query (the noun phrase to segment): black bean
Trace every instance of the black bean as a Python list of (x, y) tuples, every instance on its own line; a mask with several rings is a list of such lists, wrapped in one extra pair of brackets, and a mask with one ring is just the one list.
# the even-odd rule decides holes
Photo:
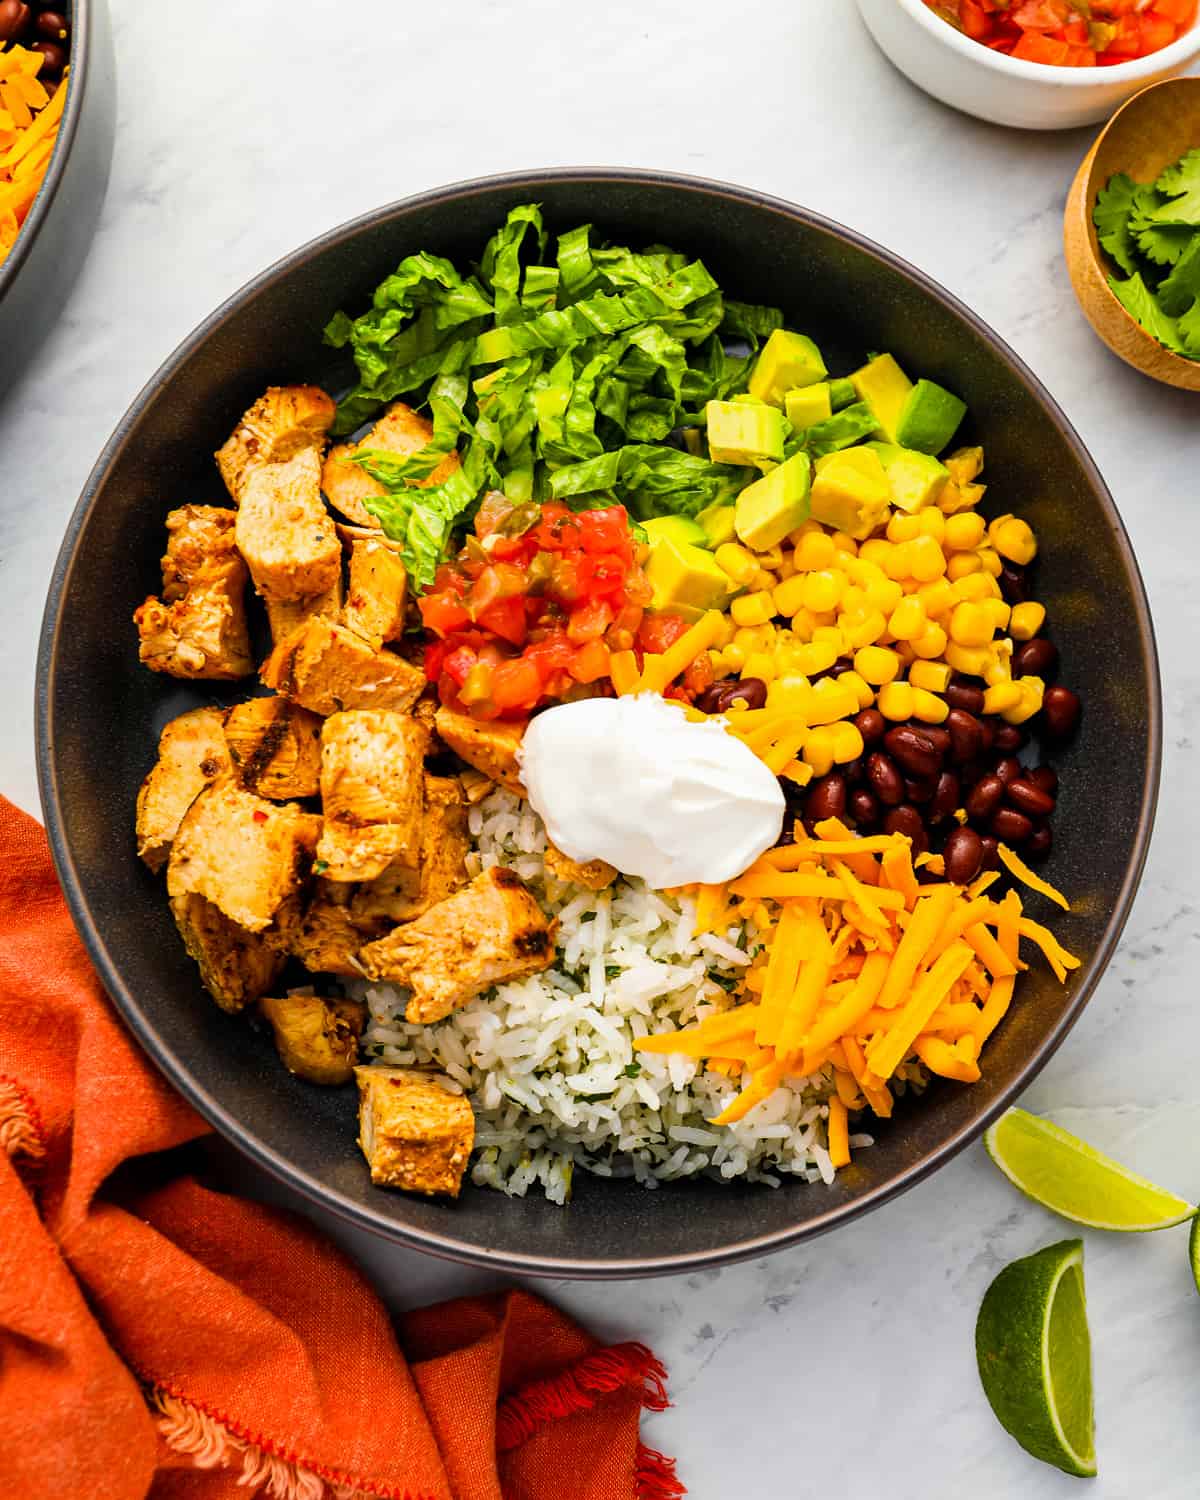
[(1033, 675), (1047, 681), (1053, 676), (1057, 668), (1059, 656), (1056, 646), (1047, 637), (1037, 637), (1023, 643), (1015, 650), (1012, 660), (1012, 670), (1014, 677)]
[(981, 869), (985, 871), (999, 869), (998, 841), (993, 835), (985, 834), (980, 837), (983, 853), (981, 864)]
[(980, 754), (987, 755), (993, 748), (996, 731), (996, 724), (988, 719), (979, 719), (980, 743)]
[(895, 806), (903, 801), (904, 791), (903, 779), (893, 762), (884, 753), (876, 751), (868, 756), (865, 763), (866, 779), (871, 790), (880, 803), (886, 806)]
[(1064, 739), (1070, 736), (1076, 728), (1081, 710), (1081, 703), (1077, 694), (1068, 688), (1058, 685), (1047, 688), (1043, 700), (1042, 721), (1048, 733), (1056, 738)]
[(1019, 844), (1029, 837), (1033, 830), (1033, 825), (1030, 819), (1022, 813), (1008, 807), (1001, 807), (994, 814), (991, 821), (991, 831), (998, 840), (1007, 844)]
[(931, 741), (940, 756), (944, 757), (950, 753), (951, 745), (951, 738), (949, 730), (942, 725), (922, 724), (909, 725), (921, 733)]
[(945, 877), (954, 884), (967, 885), (980, 871), (984, 855), (984, 842), (975, 830), (964, 826), (956, 828), (947, 838), (944, 847)]
[(881, 811), (880, 804), (870, 791), (863, 787), (858, 787), (850, 793), (847, 804), (848, 812), (859, 828), (871, 828), (878, 822)]
[(944, 771), (938, 776), (934, 794), (925, 813), (930, 826), (935, 826), (947, 820), (958, 807), (961, 793), (959, 778), (953, 772)]
[(946, 721), (946, 726), (950, 739), (950, 753), (953, 760), (960, 763), (972, 760), (981, 748), (981, 735), (979, 721), (968, 711), (957, 708), (950, 711)]
[(725, 713), (733, 702), (744, 702), (749, 709), (760, 709), (765, 705), (767, 694), (766, 684), (757, 678), (725, 678), (714, 683), (697, 696), (696, 705), (702, 712), (710, 714)]
[(995, 726), (993, 734), (993, 748), (1006, 756), (1016, 755), (1028, 741), (1028, 733), (1020, 727), (1002, 722)]
[(916, 804), (928, 803), (933, 797), (937, 787), (937, 774), (931, 776), (915, 778), (911, 777), (905, 778), (905, 793), (906, 801)]
[(887, 722), (884, 717), (877, 709), (868, 708), (858, 712), (853, 721), (861, 735), (865, 745), (869, 746), (882, 738), (887, 728)]
[(59, 77), (67, 64), (67, 53), (64, 47), (56, 42), (36, 40), (28, 44), (30, 51), (39, 52), (43, 55), (44, 61), (38, 77)]
[(65, 42), (69, 34), (69, 26), (66, 18), (62, 13), (52, 10), (46, 10), (36, 17), (35, 28), (38, 35), (48, 40), (58, 42)]
[(1004, 793), (1004, 783), (992, 772), (980, 779), (972, 788), (965, 801), (965, 809), (972, 820), (983, 821), (990, 817), (1000, 804)]
[(0, 44), (19, 39), (28, 26), (31, 14), (29, 6), (20, 0), (0, 0)]
[(1023, 775), (1008, 783), (1005, 790), (1006, 799), (1020, 811), (1032, 817), (1043, 818), (1049, 816), (1055, 809), (1055, 799)]
[(916, 777), (924, 777), (934, 775), (940, 767), (941, 758), (933, 741), (922, 731), (907, 725), (899, 725), (888, 731), (884, 737), (884, 746), (893, 759), (907, 772)]
[(884, 820), (884, 831), (890, 834), (901, 834), (911, 839), (912, 851), (914, 855), (925, 852), (928, 847), (928, 838), (920, 814), (916, 808), (908, 804), (900, 804), (889, 811)]
[(957, 773), (963, 787), (971, 787), (984, 776), (990, 773), (990, 767), (984, 760), (974, 759), (958, 767)]
[(832, 772), (812, 782), (805, 804), (805, 821), (815, 824), (829, 818), (841, 818), (845, 811), (847, 790), (845, 779), (840, 772)]
[(1018, 761), (1014, 756), (1006, 755), (996, 762), (993, 769), (993, 774), (1006, 786), (1021, 775), (1023, 769)]
[(943, 696), (951, 708), (965, 711), (976, 716), (982, 712), (984, 704), (984, 692), (980, 687), (965, 680), (952, 680)]
[(1052, 848), (1053, 838), (1051, 828), (1046, 824), (1042, 824), (1036, 827), (1024, 846), (1023, 857), (1030, 861), (1042, 860), (1048, 856)]
[(842, 773), (850, 785), (855, 785), (862, 780), (864, 772), (862, 757), (860, 757), (842, 765)]
[(1027, 599), (1027, 586), (1024, 566), (1005, 561), (1002, 566), (998, 581), (1003, 600), (1011, 605), (1023, 602)]
[(1057, 795), (1059, 779), (1056, 771), (1050, 765), (1040, 765), (1033, 768), (1027, 769), (1024, 773), (1027, 779), (1033, 782), (1049, 795), (1053, 797)]

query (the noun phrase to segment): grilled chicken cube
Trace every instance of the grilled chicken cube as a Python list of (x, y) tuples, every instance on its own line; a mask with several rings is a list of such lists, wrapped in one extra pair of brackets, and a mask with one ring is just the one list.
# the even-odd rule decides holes
[(311, 898), (291, 939), (288, 951), (301, 961), (309, 971), (361, 978), (363, 970), (357, 960), (357, 953), (364, 944), (380, 936), (388, 924), (377, 918), (352, 909), (353, 888), (345, 884), (331, 883), (319, 877), (314, 882)]
[(264, 937), (250, 932), (229, 919), (211, 902), (196, 893), (171, 897), (170, 905), (188, 954), (199, 966), (202, 983), (222, 1009), (234, 1015), (265, 993), (276, 980), (284, 964), (284, 955)]
[(242, 491), (236, 521), (236, 543), (260, 595), (279, 600), (309, 599), (335, 587), (341, 579), (342, 551), (336, 528), (320, 496), (320, 457), (315, 449), (307, 448), (285, 462), (258, 466), (249, 473)]
[(249, 474), (262, 465), (284, 463), (304, 448), (321, 449), (336, 412), (335, 403), (325, 392), (314, 386), (271, 387), (246, 413), (229, 439), (215, 455), (222, 476), (234, 501), (240, 501)]
[(225, 719), (224, 734), (230, 756), (245, 789), (275, 801), (315, 796), (319, 789), (321, 718), (279, 696), (252, 698), (232, 708)]
[(136, 819), (138, 854), (151, 869), (158, 872), (164, 867), (180, 822), (194, 799), (207, 785), (230, 774), (231, 764), (223, 730), (224, 713), (214, 708), (201, 708), (185, 713), (167, 724), (159, 737), (157, 762), (142, 784), (137, 796)]
[(210, 786), (199, 794), (183, 819), (173, 844), (168, 865), (168, 891), (171, 897), (202, 895), (235, 923), (253, 933), (263, 933), (289, 915), (287, 908), (296, 905), (310, 868), (322, 821), (291, 803), (267, 802), (229, 781)]
[(339, 623), (319, 617), (309, 619), (276, 647), (261, 669), (261, 680), (275, 691), (324, 717), (345, 709), (376, 708), (407, 712), (425, 687), (425, 673), (390, 650), (373, 651), (367, 642)]
[(349, 567), (349, 584), (342, 621), (376, 648), (403, 635), (407, 587), (407, 572), (396, 549), (382, 538), (355, 538), (351, 544)]
[(139, 634), (139, 658), (152, 670), (187, 679), (234, 680), (253, 671), (245, 605), (247, 570), (234, 545), (235, 513), (218, 507), (186, 506), (174, 510), (167, 516), (168, 547), (162, 561), (164, 584), (162, 598), (148, 597), (133, 615)]
[[(330, 449), (325, 459), (321, 480), (322, 488), (331, 505), (350, 521), (361, 526), (379, 530), (380, 524), (364, 505), (365, 498), (383, 496), (385, 488), (353, 460), (354, 454), (377, 450), (397, 456), (411, 455), (427, 446), (433, 437), (432, 423), (401, 402), (396, 402), (376, 423), (369, 433), (356, 444), (341, 444)], [(427, 479), (413, 482), (419, 487), (428, 488), (440, 484), (460, 465), (458, 453), (449, 453), (436, 467)]]
[(521, 979), (548, 967), (554, 958), (556, 924), (549, 920), (514, 872), (504, 867), (492, 867), (479, 875), (460, 891), (429, 909), (422, 917), (365, 946), (358, 955), (369, 978), (397, 983), (413, 991), (405, 1012), (408, 1022), (424, 1024), (440, 1020), (495, 984)]
[(269, 597), (264, 598), (273, 645), (277, 644), (310, 619), (317, 617), (338, 618), (341, 613), (344, 601), (343, 582), (339, 571), (339, 576), (331, 587), (316, 595), (293, 600), (282, 600)]
[(420, 857), (424, 800), (424, 757), (429, 744), (428, 730), (412, 716), (386, 710), (358, 709), (334, 714), (325, 721), (321, 739), (320, 789), (325, 820), (317, 853), (326, 878), (333, 881), (373, 880), (396, 863), (415, 870)]
[(526, 724), (497, 721), (484, 722), (445, 707), (440, 707), (435, 715), (436, 730), (442, 741), (464, 761), (509, 790), (524, 797), (525, 789), (521, 781), (517, 757)]
[(571, 859), (551, 844), (547, 848), (544, 859), (547, 871), (559, 881), (578, 885), (597, 892), (604, 890), (614, 881), (618, 873), (617, 868), (601, 858), (582, 862)]
[(469, 846), (465, 800), (457, 779), (424, 774), (425, 809), (422, 827), (419, 871), (396, 863), (375, 879), (358, 887), (351, 902), (355, 916), (366, 919), (385, 918), (397, 923), (414, 920), (459, 889), (466, 879), (465, 861)]
[(359, 1092), (359, 1143), (370, 1168), (372, 1182), (424, 1194), (457, 1197), (474, 1142), (475, 1124), (469, 1100), (452, 1092), (434, 1077), (418, 1071), (378, 1066), (360, 1066), (354, 1070)]
[(260, 1000), (260, 1010), (272, 1027), (279, 1056), (287, 1071), (311, 1083), (327, 1086), (343, 1086), (353, 1077), (358, 1057), (358, 1044), (366, 1023), (366, 1006), (360, 1001), (336, 998), (325, 999), (310, 993), (294, 992), (283, 998), (265, 997)]

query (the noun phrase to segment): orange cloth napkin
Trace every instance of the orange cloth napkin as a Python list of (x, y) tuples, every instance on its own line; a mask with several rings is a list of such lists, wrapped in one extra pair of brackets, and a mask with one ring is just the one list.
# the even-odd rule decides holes
[(71, 924), (39, 825), (0, 798), (0, 1463), (0, 1497), (15, 1500), (245, 1500), (256, 1493), (277, 1500), (667, 1500), (684, 1494), (671, 1462), (639, 1442), (640, 1413), (666, 1406), (662, 1369), (642, 1345), (604, 1348), (555, 1309), (523, 1290), (459, 1300), (405, 1315), (396, 1327), (357, 1269), (302, 1220), (205, 1187), (188, 1173), (190, 1143), (209, 1129), (145, 1061), (112, 1012)]

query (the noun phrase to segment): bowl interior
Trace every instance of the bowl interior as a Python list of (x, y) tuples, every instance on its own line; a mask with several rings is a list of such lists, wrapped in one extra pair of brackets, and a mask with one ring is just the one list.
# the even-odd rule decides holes
[[(66, 539), (48, 606), (39, 670), (40, 765), (47, 819), (68, 898), (106, 984), (138, 1036), (173, 1079), (237, 1144), (308, 1195), (384, 1234), (456, 1257), (563, 1275), (643, 1274), (753, 1253), (821, 1229), (904, 1188), (971, 1139), (1058, 1044), (1109, 957), (1141, 870), (1158, 777), (1158, 678), (1147, 606), (1127, 541), (1107, 491), (1059, 412), (1006, 348), (947, 295), (876, 248), (811, 215), (748, 193), (680, 179), (599, 172), (530, 175), (445, 190), (374, 214), (297, 253), (233, 299), (194, 334), (135, 402), (93, 474)], [(567, 1210), (468, 1187), (457, 1206), (426, 1202), (371, 1187), (356, 1143), (353, 1092), (316, 1090), (283, 1072), (269, 1039), (221, 1013), (205, 994), (176, 934), (162, 887), (133, 856), (133, 804), (162, 723), (187, 707), (231, 695), (174, 683), (139, 668), (130, 613), (158, 585), (165, 512), (184, 501), (222, 498), (211, 454), (267, 383), (341, 378), (319, 333), (336, 308), (356, 309), (403, 255), (421, 248), (468, 259), (515, 202), (540, 200), (554, 230), (592, 219), (607, 235), (635, 243), (667, 242), (702, 257), (732, 297), (781, 304), (790, 323), (815, 335), (837, 374), (853, 368), (868, 350), (891, 349), (905, 366), (957, 390), (970, 405), (970, 436), (986, 445), (991, 508), (1026, 514), (1043, 542), (1035, 592), (1047, 603), (1070, 681), (1085, 699), (1084, 733), (1058, 758), (1064, 788), (1050, 873), (1076, 904), (1055, 930), (1086, 962), (1064, 990), (1038, 965), (1023, 980), (1013, 1012), (990, 1045), (982, 1083), (970, 1088), (938, 1084), (886, 1126), (832, 1186), (741, 1187), (694, 1180), (653, 1191), (576, 1174), (574, 1200)]]

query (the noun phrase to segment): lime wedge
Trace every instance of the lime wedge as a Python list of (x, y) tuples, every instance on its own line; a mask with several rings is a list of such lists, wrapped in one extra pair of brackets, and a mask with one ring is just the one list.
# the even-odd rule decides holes
[(1189, 1255), (1194, 1279), (1198, 1290), (1200, 1290), (1200, 1217), (1193, 1219), (1189, 1240)]
[(1144, 1232), (1170, 1227), (1195, 1216), (1196, 1206), (1148, 1182), (1051, 1122), (1015, 1108), (1005, 1113), (984, 1135), (985, 1145), (994, 1162), (1019, 1189), (1048, 1209), (1068, 1219), (1093, 1228), (1127, 1232)]
[(1096, 1475), (1090, 1349), (1082, 1266), (1083, 1242), (1070, 1239), (1005, 1266), (986, 1292), (976, 1324), (976, 1355), (983, 1388), (998, 1420), (1023, 1448), (1037, 1458), (1077, 1477)]

